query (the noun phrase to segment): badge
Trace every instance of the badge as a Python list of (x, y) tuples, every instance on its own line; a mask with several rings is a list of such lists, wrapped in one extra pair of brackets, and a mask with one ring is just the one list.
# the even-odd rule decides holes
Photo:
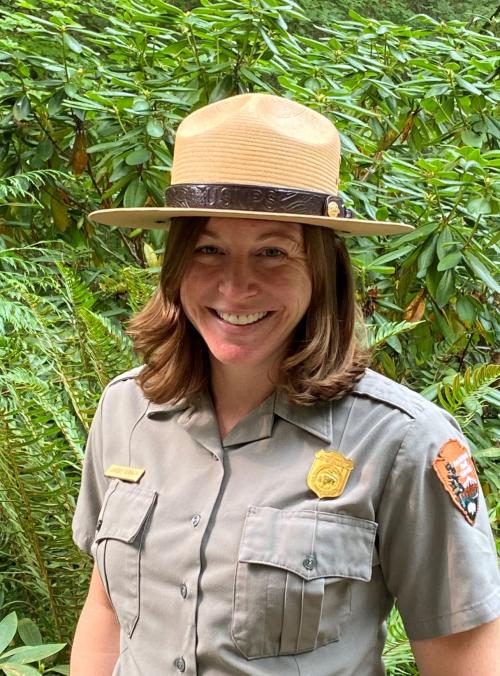
[(128, 466), (115, 465), (111, 465), (105, 472), (105, 476), (112, 478), (117, 478), (126, 481), (130, 482), (137, 483), (142, 476), (146, 473), (144, 468), (136, 468)]
[(340, 210), (338, 204), (334, 201), (332, 200), (328, 205), (327, 210), (328, 216), (334, 218), (339, 216)]
[(468, 522), (473, 525), (477, 514), (479, 495), (479, 482), (473, 462), (468, 449), (455, 439), (447, 441), (441, 448), (438, 455), (433, 462), (433, 467), (445, 489), (449, 494), (454, 504), (462, 513)]
[(315, 453), (315, 459), (309, 471), (307, 478), (307, 486), (320, 498), (330, 498), (337, 497), (342, 494), (346, 485), (349, 475), (354, 466), (353, 462), (337, 451), (330, 451), (321, 450)]

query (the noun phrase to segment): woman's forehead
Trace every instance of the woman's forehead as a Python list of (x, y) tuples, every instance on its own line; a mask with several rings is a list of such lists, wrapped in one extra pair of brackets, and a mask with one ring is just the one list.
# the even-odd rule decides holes
[(276, 220), (242, 219), (230, 218), (210, 217), (200, 234), (211, 235), (217, 237), (230, 237), (233, 239), (265, 239), (269, 237), (278, 236), (284, 237), (297, 242), (303, 242), (302, 224), (292, 223)]

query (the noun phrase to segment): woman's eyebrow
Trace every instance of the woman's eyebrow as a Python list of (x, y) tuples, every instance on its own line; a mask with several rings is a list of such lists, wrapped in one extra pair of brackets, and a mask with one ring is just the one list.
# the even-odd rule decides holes
[(300, 240), (292, 234), (277, 232), (271, 232), (273, 231), (261, 234), (257, 239), (260, 240), (276, 238), (281, 239), (285, 239), (290, 241), (296, 244), (300, 244)]
[[(268, 231), (270, 232), (263, 233), (257, 237), (257, 241), (268, 239), (283, 239), (288, 240), (296, 244), (301, 244), (300, 239), (294, 235), (291, 234), (273, 231)], [(220, 238), (219, 234), (208, 229), (204, 229), (200, 234), (200, 237), (204, 236), (209, 237), (216, 240)]]

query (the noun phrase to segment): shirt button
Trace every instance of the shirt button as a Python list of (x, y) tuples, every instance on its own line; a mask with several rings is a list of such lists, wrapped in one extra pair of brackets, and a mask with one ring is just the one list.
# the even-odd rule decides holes
[(178, 670), (178, 671), (183, 672), (185, 671), (185, 662), (183, 658), (181, 657), (179, 658), (177, 658), (175, 662), (175, 665)]
[(316, 563), (316, 558), (314, 554), (309, 554), (303, 561), (303, 565), (307, 570), (311, 570), (315, 567)]
[(191, 522), (193, 526), (193, 527), (197, 527), (199, 524), (201, 520), (201, 516), (198, 514), (196, 514), (192, 517)]
[(185, 583), (182, 583), (180, 587), (180, 592), (183, 599), (184, 597), (184, 600), (187, 596), (187, 587)]

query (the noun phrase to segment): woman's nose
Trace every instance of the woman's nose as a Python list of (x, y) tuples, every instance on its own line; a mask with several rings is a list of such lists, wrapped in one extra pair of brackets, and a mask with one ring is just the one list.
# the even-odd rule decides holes
[(235, 258), (227, 263), (220, 271), (219, 288), (219, 292), (232, 299), (249, 297), (255, 294), (257, 289), (257, 282), (254, 274), (248, 262), (239, 258)]

